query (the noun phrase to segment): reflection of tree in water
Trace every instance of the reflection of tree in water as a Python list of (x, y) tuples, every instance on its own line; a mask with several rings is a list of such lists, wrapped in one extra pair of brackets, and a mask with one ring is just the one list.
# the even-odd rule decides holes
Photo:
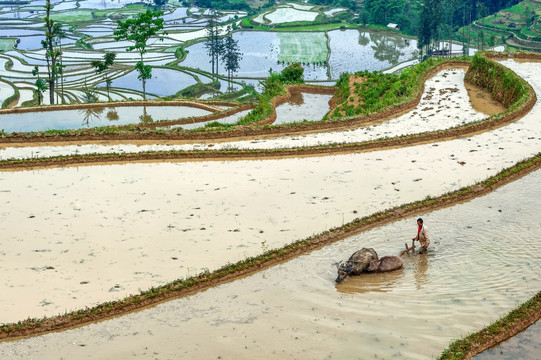
[(115, 108), (110, 108), (108, 112), (106, 114), (107, 119), (110, 121), (115, 121), (119, 119), (119, 117), (118, 113)]
[(361, 46), (365, 46), (369, 44), (370, 43), (370, 39), (367, 32), (359, 32), (359, 37), (358, 41)]
[(405, 54), (398, 49), (406, 46), (404, 39), (399, 39), (395, 37), (386, 36), (386, 35), (370, 33), (370, 38), (374, 44), (372, 48), (375, 52), (374, 57), (381, 61), (387, 61), (393, 64), (397, 63), (401, 55)]
[(288, 100), (288, 103), (292, 105), (296, 105), (300, 106), (300, 105), (304, 104), (304, 100), (303, 93), (299, 91), (290, 91), (291, 96)]
[(91, 108), (88, 108), (79, 110), (79, 112), (83, 117), (82, 125), (87, 126), (89, 126), (90, 121), (95, 119), (96, 120), (101, 120), (101, 116), (102, 112), (106, 109), (103, 107), (95, 107)]
[(143, 114), (139, 116), (140, 121), (142, 124), (146, 124), (153, 123), (154, 121), (151, 115), (147, 113), (146, 108), (146, 106), (144, 106), (143, 109)]

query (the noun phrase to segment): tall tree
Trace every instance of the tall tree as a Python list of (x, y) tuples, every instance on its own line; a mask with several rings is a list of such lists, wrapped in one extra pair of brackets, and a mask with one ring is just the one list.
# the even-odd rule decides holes
[(480, 41), (480, 50), (483, 51), (484, 49), (484, 24), (485, 18), (487, 15), (487, 8), (484, 3), (480, 2), (477, 3), (478, 13), (479, 17), (481, 18), (482, 26), (481, 30), (479, 34)]
[(164, 21), (160, 16), (164, 13), (161, 11), (153, 11), (149, 9), (145, 12), (140, 14), (136, 17), (124, 21), (118, 20), (116, 30), (114, 31), (115, 41), (127, 40), (135, 43), (129, 47), (125, 51), (131, 51), (135, 50), (139, 53), (140, 59), (134, 67), (139, 72), (138, 79), (142, 81), (143, 94), (143, 98), (146, 99), (146, 80), (151, 78), (151, 65), (144, 65), (144, 55), (147, 51), (147, 43), (150, 38), (154, 36), (158, 36), (160, 41), (164, 41), (162, 36), (168, 33), (163, 31)]
[(47, 87), (46, 86), (46, 81), (40, 77), (39, 73), (39, 69), (36, 65), (32, 71), (32, 75), (37, 77), (38, 78), (35, 83), (36, 88), (34, 89), (34, 93), (37, 97), (38, 101), (38, 105), (41, 105), (43, 96), (42, 93), (46, 91)]
[(442, 22), (441, 7), (441, 2), (438, 0), (423, 0), (420, 18), (418, 47), (421, 51), (425, 46), (427, 55), (431, 55), (432, 51), (432, 43), (435, 39), (439, 46), (439, 36), (439, 30)]
[(394, 21), (397, 17), (402, 11), (405, 5), (405, 0), (366, 0), (364, 4), (366, 10), (370, 15), (372, 22), (383, 25), (387, 25), (390, 21)]
[[(63, 73), (65, 66), (64, 64), (63, 66), (62, 39), (68, 38), (66, 32), (62, 29), (61, 28), (59, 32), (57, 35), (59, 51), (60, 51), (59, 61), (59, 65), (57, 69), (58, 76), (60, 77), (60, 94), (62, 101), (62, 103), (65, 103), (64, 92), (64, 78)], [(58, 102), (58, 90), (57, 92), (57, 104)], [(57, 80), (58, 83), (58, 77), (56, 80)]]
[(449, 57), (452, 57), (452, 47), (453, 35), (454, 27), (453, 22), (455, 9), (457, 1), (458, 0), (447, 0), (447, 5), (446, 7), (449, 12), (448, 17), (449, 15), (449, 23), (450, 21), (449, 28)]
[(106, 52), (103, 57), (103, 61), (101, 60), (95, 60), (91, 61), (91, 65), (95, 68), (95, 72), (98, 74), (105, 72), (106, 91), (107, 91), (108, 100), (111, 101), (110, 94), (109, 89), (110, 91), (110, 86), (112, 81), (109, 77), (107, 71), (113, 64), (116, 57), (116, 53), (110, 52)]
[(224, 50), (222, 55), (222, 59), (224, 62), (227, 73), (229, 84), (231, 84), (231, 80), (233, 75), (240, 67), (239, 63), (243, 55), (240, 51), (240, 47), (238, 45), (238, 41), (234, 40), (231, 32), (229, 35), (225, 37), (224, 44)]
[(168, 1), (169, 0), (153, 0), (154, 4), (158, 7), (160, 8), (164, 6)]
[(208, 21), (206, 28), (206, 37), (207, 39), (204, 45), (207, 50), (207, 53), (210, 58), (210, 62), (212, 65), (212, 74), (218, 74), (219, 57), (223, 54), (223, 40), (221, 37), (221, 30), (219, 26), (218, 19), (218, 13), (214, 10), (211, 14)]
[(48, 73), (49, 93), (50, 104), (54, 104), (55, 85), (57, 77), (60, 72), (59, 71), (57, 62), (62, 53), (57, 47), (61, 33), (62, 33), (61, 25), (51, 18), (51, 5), (50, 0), (46, 0), (45, 7), (44, 27), (45, 29), (45, 39), (41, 41), (43, 48), (44, 46)]

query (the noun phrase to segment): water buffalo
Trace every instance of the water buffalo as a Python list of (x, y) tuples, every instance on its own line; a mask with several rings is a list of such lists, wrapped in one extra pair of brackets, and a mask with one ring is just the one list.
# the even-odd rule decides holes
[(372, 260), (378, 260), (378, 256), (374, 249), (370, 248), (363, 248), (353, 253), (345, 264), (341, 263), (338, 268), (338, 276), (335, 281), (339, 283), (343, 281), (350, 275), (359, 275), (364, 272), (366, 272)]
[(403, 260), (398, 256), (385, 256), (380, 259), (372, 260), (367, 270), (370, 272), (386, 272), (395, 270), (403, 267)]

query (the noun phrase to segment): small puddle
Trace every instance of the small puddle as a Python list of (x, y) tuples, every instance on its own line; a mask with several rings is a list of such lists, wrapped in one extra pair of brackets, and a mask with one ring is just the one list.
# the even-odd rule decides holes
[(465, 82), (465, 86), (467, 90), (469, 97), (471, 105), (476, 111), (488, 115), (493, 115), (505, 111), (506, 108), (500, 103), (494, 100), (490, 94), (486, 91), (477, 86), (470, 83)]
[(318, 121), (322, 119), (324, 115), (328, 112), (330, 108), (328, 103), (332, 96), (327, 94), (317, 94), (299, 91), (300, 90), (290, 90), (291, 96), (287, 102), (276, 107), (276, 119), (273, 124), (275, 125), (287, 123), (298, 122), (305, 120), (310, 121)]

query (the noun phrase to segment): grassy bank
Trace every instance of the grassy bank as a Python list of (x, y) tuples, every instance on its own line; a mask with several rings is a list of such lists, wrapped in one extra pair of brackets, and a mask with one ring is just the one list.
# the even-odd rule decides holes
[(452, 342), (449, 347), (443, 351), (438, 360), (457, 360), (470, 359), (474, 356), (506, 340), (522, 331), (541, 317), (541, 291), (500, 319), (486, 327), (459, 340)]
[(519, 104), (528, 96), (528, 90), (526, 85), (522, 79), (517, 76), (514, 72), (502, 65), (493, 61), (478, 53), (472, 58), (469, 69), (465, 77), (465, 80), (488, 91), (495, 100), (503, 104), (505, 107), (510, 108)]
[[(444, 59), (430, 58), (408, 69), (405, 69), (400, 75), (363, 71), (353, 74), (354, 77), (360, 78), (362, 82), (356, 84), (355, 88), (351, 90), (349, 82), (351, 74), (343, 73), (337, 83), (338, 89), (337, 93), (340, 103), (333, 111), (331, 115), (332, 119), (348, 118), (355, 117), (365, 117), (371, 114), (384, 111), (414, 101), (422, 90), (425, 79), (429, 73), (439, 66), (449, 62), (458, 63), (463, 63), (466, 67), (469, 63), (469, 57)], [(352, 95), (358, 98), (358, 102), (354, 104), (348, 101)]]

